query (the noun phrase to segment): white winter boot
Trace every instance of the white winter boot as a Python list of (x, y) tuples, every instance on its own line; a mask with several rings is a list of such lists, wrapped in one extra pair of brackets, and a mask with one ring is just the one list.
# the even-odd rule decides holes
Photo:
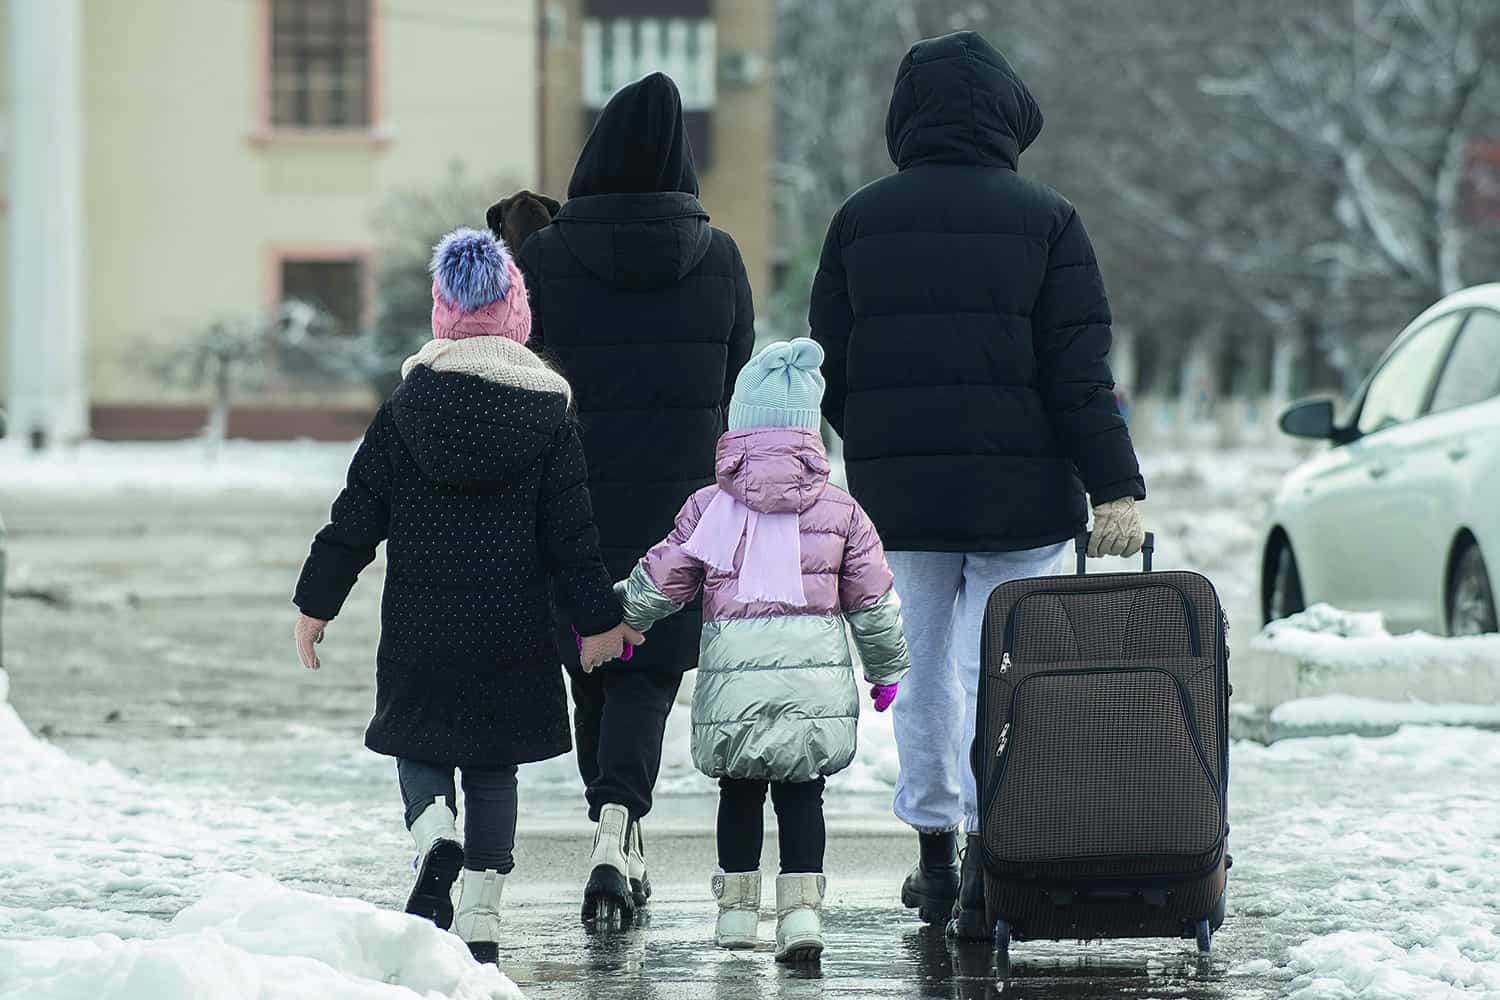
[(475, 959), (483, 963), (498, 964), (498, 943), (500, 939), (500, 919), (499, 908), (507, 875), (494, 870), (474, 871), (465, 869), (463, 873), (458, 906), (454, 919), (453, 931), (467, 943)]
[(427, 918), (444, 930), (450, 929), (454, 916), (451, 889), (463, 865), (464, 853), (455, 825), (455, 815), (440, 796), (421, 813), (411, 827), (410, 832), (418, 853), (415, 861), (416, 879), (405, 908), (407, 913)]
[(628, 844), (627, 873), (633, 901), (638, 909), (646, 906), (652, 894), (652, 888), (648, 874), (644, 854), (644, 844), (640, 821), (632, 823)]
[(790, 874), (778, 876), (776, 884), (777, 907), (776, 960), (782, 962), (813, 962), (819, 959), (824, 949), (821, 916), (821, 908), (826, 888), (826, 878), (821, 874)]
[(582, 911), (583, 920), (606, 930), (619, 929), (632, 923), (635, 913), (635, 901), (629, 885), (629, 841), (631, 826), (629, 812), (624, 805), (608, 804), (601, 811), (590, 861), (591, 871), (585, 890)]
[(715, 874), (712, 881), (712, 891), (717, 901), (719, 910), (715, 935), (715, 945), (727, 949), (753, 949), (757, 943), (762, 884), (761, 872), (757, 871), (748, 873)]

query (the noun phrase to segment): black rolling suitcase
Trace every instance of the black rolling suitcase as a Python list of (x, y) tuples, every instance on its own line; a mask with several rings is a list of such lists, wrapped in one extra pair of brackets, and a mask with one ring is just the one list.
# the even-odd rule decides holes
[(1207, 578), (1187, 571), (1151, 572), (1152, 536), (1147, 534), (1143, 573), (1085, 574), (1086, 534), (1077, 540), (1078, 575), (1017, 580), (997, 587), (987, 605), (982, 642), (982, 671), (973, 762), (979, 790), (987, 912), (1003, 959), (1012, 940), (1193, 937), (1204, 954), (1224, 917), (1227, 865), (1228, 661), (1226, 623), (1217, 594)]

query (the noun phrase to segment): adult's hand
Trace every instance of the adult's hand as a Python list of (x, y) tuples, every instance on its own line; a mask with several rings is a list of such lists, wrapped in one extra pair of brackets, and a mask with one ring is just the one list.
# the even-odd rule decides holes
[(1130, 557), (1140, 552), (1145, 540), (1145, 532), (1133, 497), (1126, 497), (1094, 506), (1094, 522), (1087, 556), (1094, 558), (1107, 555)]

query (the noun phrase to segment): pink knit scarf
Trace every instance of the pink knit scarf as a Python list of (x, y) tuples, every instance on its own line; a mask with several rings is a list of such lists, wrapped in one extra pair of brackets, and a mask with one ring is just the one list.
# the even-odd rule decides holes
[(801, 571), (801, 538), (799, 516), (796, 512), (761, 513), (753, 510), (720, 489), (710, 502), (683, 550), (716, 570), (732, 574), (736, 554), (743, 540), (745, 552), (737, 581), (737, 597), (744, 602), (776, 603), (796, 607), (807, 606)]

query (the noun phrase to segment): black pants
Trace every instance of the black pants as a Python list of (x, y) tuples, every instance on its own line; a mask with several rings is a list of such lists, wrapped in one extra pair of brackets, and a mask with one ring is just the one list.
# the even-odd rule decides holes
[(781, 874), (823, 873), (826, 833), (822, 806), (825, 779), (794, 783), (724, 778), (720, 780), (720, 798), (717, 827), (717, 843), (720, 867), (726, 874), (759, 871), (764, 833), (764, 805), (768, 786), (777, 818)]
[(632, 669), (628, 664), (615, 662), (588, 674), (570, 667), (578, 766), (585, 785), (590, 819), (596, 821), (604, 804), (623, 804), (637, 821), (651, 811), (654, 786), (659, 773), (666, 721), (681, 683), (682, 673)]
[[(465, 868), (475, 871), (493, 870), (506, 874), (512, 872), (517, 816), (517, 768), (510, 766), (481, 770), (469, 768), (462, 769), (465, 813)], [(439, 797), (456, 813), (454, 767), (402, 758), (397, 760), (398, 778), (405, 806), (407, 828)]]

